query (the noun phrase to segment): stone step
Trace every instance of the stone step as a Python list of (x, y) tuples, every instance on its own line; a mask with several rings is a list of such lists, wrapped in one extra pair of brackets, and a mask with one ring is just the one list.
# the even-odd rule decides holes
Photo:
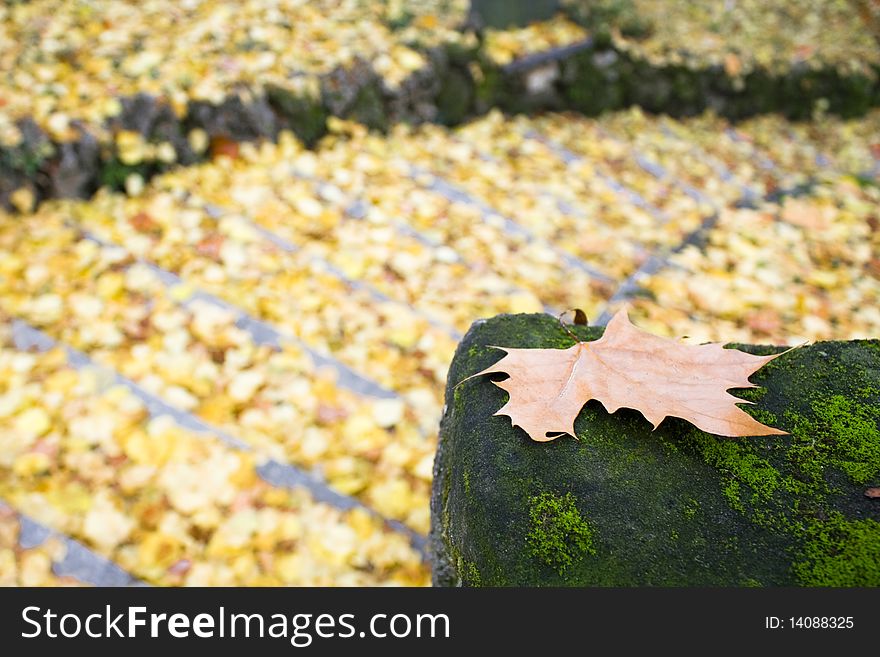
[[(57, 577), (73, 579), (84, 584), (103, 587), (145, 586), (145, 584), (111, 561), (93, 551), (82, 543), (64, 534), (57, 532), (24, 514), (16, 514), (19, 523), (18, 546), (21, 550), (29, 550), (41, 546), (50, 539), (57, 539), (64, 546), (64, 556), (53, 563), (52, 570)], [(13, 509), (0, 500), (0, 512), (15, 513)]]
[[(414, 549), (425, 557), (427, 553), (425, 537), (398, 520), (388, 518), (359, 500), (334, 489), (313, 472), (301, 468), (293, 464), (271, 458), (222, 428), (216, 427), (187, 411), (174, 407), (160, 397), (149, 392), (135, 382), (94, 362), (87, 354), (60, 344), (44, 333), (29, 326), (23, 322), (16, 320), (12, 322), (12, 334), (15, 346), (22, 351), (35, 350), (43, 352), (60, 346), (64, 348), (70, 366), (75, 370), (90, 369), (97, 371), (109, 382), (107, 387), (118, 386), (125, 388), (136, 398), (141, 401), (151, 417), (168, 416), (177, 425), (195, 434), (216, 439), (235, 450), (247, 452), (255, 451), (259, 454), (256, 472), (262, 480), (274, 487), (285, 488), (301, 488), (307, 491), (314, 501), (344, 511), (360, 509), (381, 520), (386, 527), (407, 537)], [(84, 581), (92, 581), (78, 577)]]
[[(376, 22), (372, 32), (386, 36), (350, 63), (324, 61), (316, 70), (286, 71), (284, 77), (253, 72), (229, 77), (205, 98), (177, 89), (173, 101), (156, 93), (153, 84), (132, 84), (124, 74), (105, 88), (126, 90), (87, 97), (82, 106), (51, 114), (65, 129), (54, 126), (37, 104), (26, 102), (2, 117), (15, 138), (0, 146), (0, 207), (19, 207), (12, 195), (25, 193), (32, 203), (59, 197), (87, 197), (103, 185), (122, 189), (131, 175), (148, 178), (179, 164), (192, 165), (235, 143), (277, 138), (282, 131), (291, 130), (312, 147), (328, 132), (328, 118), (351, 119), (382, 131), (400, 123), (435, 122), (453, 126), (497, 108), (510, 113), (569, 109), (590, 116), (635, 105), (676, 116), (689, 116), (709, 110), (733, 119), (776, 111), (795, 119), (809, 118), (813, 109), (828, 104), (828, 111), (847, 117), (860, 116), (880, 103), (877, 62), (853, 59), (847, 68), (818, 58), (804, 61), (798, 56), (783, 70), (754, 69), (739, 75), (703, 56), (683, 65), (679, 52), (659, 58), (642, 51), (639, 39), (592, 38), (581, 26), (582, 36), (536, 52), (518, 52), (507, 62), (494, 61), (489, 32), (453, 28), (456, 21), (432, 14), (448, 25), (443, 30), (424, 31), (425, 44), (396, 42), (398, 31)], [(399, 80), (384, 76), (380, 65), (392, 43), (419, 63)], [(491, 2), (508, 8), (501, 12), (534, 12), (533, 3)], [(141, 47), (132, 39), (117, 56), (132, 62)], [(21, 67), (25, 80), (34, 75), (27, 65)], [(16, 85), (9, 85), (9, 95), (23, 93)], [(110, 63), (99, 57), (93, 63), (100, 66)], [(366, 24), (362, 18), (350, 18), (353, 24)], [(22, 56), (33, 57), (30, 44)]]

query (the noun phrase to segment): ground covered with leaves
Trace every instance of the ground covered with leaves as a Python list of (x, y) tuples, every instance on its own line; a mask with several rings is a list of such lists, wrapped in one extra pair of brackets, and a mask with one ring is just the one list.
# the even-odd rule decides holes
[(206, 160), (242, 141), (276, 140), (282, 131), (291, 130), (310, 146), (325, 135), (328, 116), (353, 120), (383, 131), (400, 122), (454, 125), (497, 107), (509, 112), (572, 109), (590, 116), (635, 105), (686, 117), (711, 109), (734, 119), (775, 111), (801, 120), (826, 110), (852, 118), (880, 104), (880, 53), (869, 23), (845, 0), (817, 2), (738, 2), (709, 7), (699, 2), (660, 3), (625, 0), (562, 3), (559, 15), (521, 27), (478, 27), (465, 0), (370, 2), (363, 0), (244, 2), (217, 0), (94, 3), (86, 0), (17, 2), (0, 5), (0, 205), (24, 211), (51, 197), (88, 197), (101, 186), (122, 189), (170, 168)]
[[(6, 327), (2, 357), (3, 497), (13, 508), (92, 547), (140, 579), (159, 584), (425, 583), (428, 569), (406, 535), (380, 519), (393, 519), (422, 535), (427, 531), (431, 467), (446, 370), (459, 335), (476, 319), (500, 313), (583, 308), (594, 323), (627, 302), (638, 325), (664, 336), (791, 345), (805, 340), (868, 337), (880, 334), (880, 233), (875, 161), (880, 115), (849, 122), (827, 119), (820, 129), (767, 117), (734, 126), (707, 115), (684, 123), (631, 111), (594, 120), (571, 115), (507, 118), (495, 113), (457, 129), (397, 127), (386, 137), (340, 120), (314, 151), (285, 134), (277, 144), (245, 145), (203, 164), (161, 175), (129, 195), (104, 191), (89, 201), (51, 201), (28, 215), (1, 216), (0, 306)], [(258, 467), (270, 459), (300, 467), (376, 512), (344, 510), (268, 482)], [(39, 352), (17, 350), (13, 320), (19, 320), (91, 359), (84, 369), (58, 349)], [(113, 372), (185, 415), (158, 415), (111, 376)], [(244, 446), (195, 431), (179, 418), (194, 418)], [(360, 394), (346, 377), (353, 371), (381, 392)], [(26, 558), (13, 549), (10, 564)]]
[[(164, 98), (179, 115), (193, 102), (221, 103), (229, 94), (258, 94), (273, 84), (306, 96), (319, 95), (322, 76), (360, 61), (368, 65), (391, 91), (429, 64), (429, 50), (439, 46), (474, 47), (477, 35), (467, 27), (467, 2), (460, 0), (374, 2), (355, 0), (244, 2), (217, 0), (94, 3), (88, 1), (38, 0), (30, 2), (8, 2), (0, 6), (0, 37), (3, 43), (0, 94), (0, 143), (8, 147), (22, 138), (14, 123), (28, 117), (59, 141), (72, 140), (79, 125), (100, 135), (106, 121), (122, 112), (121, 98), (144, 93)], [(530, 54), (578, 43), (603, 30), (610, 32), (617, 47), (660, 65), (723, 66), (732, 76), (743, 76), (756, 68), (784, 71), (798, 64), (813, 68), (825, 66), (872, 75), (872, 66), (880, 65), (876, 44), (850, 1), (832, 0), (811, 3), (743, 1), (717, 4), (697, 2), (660, 3), (649, 0), (607, 0), (585, 3), (573, 0), (562, 4), (569, 13), (521, 28), (487, 29), (483, 35), (486, 55), (503, 66)]]
[[(737, 0), (733, 2), (708, 3), (692, 0), (670, 3), (647, 0), (567, 0), (567, 4), (582, 21), (595, 24), (604, 19), (612, 26), (609, 30), (616, 44), (656, 62), (680, 64), (690, 67), (721, 66), (734, 76), (742, 76), (753, 70), (784, 71), (795, 65), (816, 67), (828, 65), (840, 71), (859, 71), (870, 75), (871, 66), (880, 63), (880, 57), (867, 18), (858, 10), (868, 3), (849, 0), (824, 0), (808, 3), (783, 1)], [(839, 39), (841, 33), (849, 34), (851, 38)]]

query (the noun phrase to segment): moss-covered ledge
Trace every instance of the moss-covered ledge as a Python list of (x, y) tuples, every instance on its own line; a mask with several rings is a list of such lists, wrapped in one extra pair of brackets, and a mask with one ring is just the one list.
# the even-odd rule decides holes
[[(866, 497), (866, 489), (880, 485), (880, 341), (825, 342), (795, 350), (770, 363), (751, 378), (762, 388), (733, 391), (757, 404), (743, 407), (760, 420), (791, 432), (791, 436), (729, 439), (708, 435), (677, 419), (669, 418), (654, 432), (638, 412), (623, 409), (611, 416), (594, 400), (582, 410), (575, 425), (579, 440), (566, 437), (547, 443), (534, 443), (505, 416), (493, 416), (507, 395), (483, 376), (455, 388), (458, 382), (502, 357), (487, 345), (536, 348), (568, 347), (572, 341), (548, 315), (505, 315), (474, 324), (462, 341), (451, 366), (435, 472), (432, 506), (432, 539), (435, 585), (729, 585), (880, 586), (880, 500)], [(572, 327), (583, 340), (597, 339), (601, 328)], [(738, 346), (754, 353), (774, 353), (775, 347)]]

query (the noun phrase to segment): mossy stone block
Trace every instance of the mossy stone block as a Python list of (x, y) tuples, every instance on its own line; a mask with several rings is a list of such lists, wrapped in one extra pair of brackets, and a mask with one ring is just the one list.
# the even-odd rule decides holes
[(469, 72), (465, 69), (451, 67), (446, 69), (441, 77), (439, 92), (436, 97), (437, 113), (437, 121), (442, 124), (452, 126), (459, 124), (473, 111), (475, 92), (474, 82)]
[(279, 117), (283, 126), (292, 130), (298, 135), (308, 147), (312, 147), (327, 133), (326, 122), (329, 113), (319, 100), (309, 98), (277, 85), (268, 84), (265, 91), (268, 102)]
[[(865, 493), (880, 484), (880, 340), (818, 343), (795, 349), (768, 364), (750, 378), (761, 387), (731, 392), (755, 404), (742, 407), (761, 421), (792, 433), (786, 436), (726, 438), (705, 434), (683, 420), (668, 417), (655, 432), (638, 411), (624, 409), (609, 415), (597, 401), (588, 402), (575, 423), (577, 439), (565, 436), (548, 443), (535, 443), (507, 417), (492, 415), (505, 403), (506, 393), (482, 376), (457, 384), (503, 356), (489, 345), (523, 348), (566, 348), (573, 342), (552, 316), (538, 315), (505, 315), (476, 323), (462, 340), (451, 366), (435, 470), (432, 504), (432, 542), (435, 585), (560, 586), (724, 585), (729, 586), (880, 586), (880, 502)], [(579, 326), (572, 328), (583, 341), (599, 338), (603, 329)], [(781, 347), (736, 346), (751, 353), (776, 353)]]

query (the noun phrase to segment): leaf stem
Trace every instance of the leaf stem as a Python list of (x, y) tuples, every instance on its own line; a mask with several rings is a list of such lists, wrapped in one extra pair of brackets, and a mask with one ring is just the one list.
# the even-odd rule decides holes
[(561, 327), (576, 343), (581, 341), (565, 324), (562, 319), (566, 312), (569, 312), (566, 310), (559, 314), (557, 319)]

